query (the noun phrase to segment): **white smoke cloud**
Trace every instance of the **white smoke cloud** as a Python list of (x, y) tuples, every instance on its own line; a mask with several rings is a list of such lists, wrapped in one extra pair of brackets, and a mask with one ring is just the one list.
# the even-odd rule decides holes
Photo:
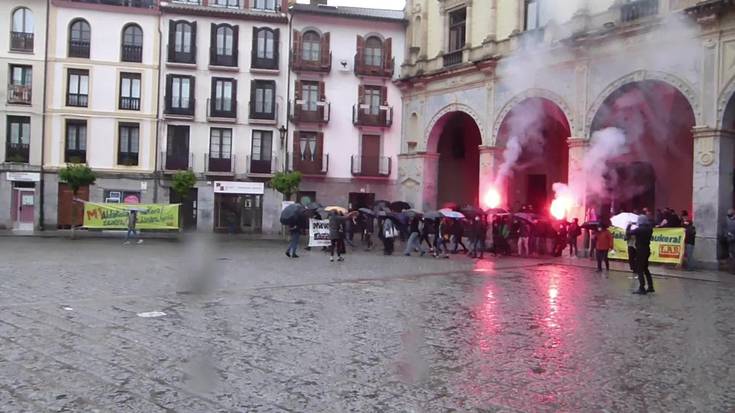
[[(606, 176), (609, 172), (608, 160), (609, 161), (626, 154), (630, 151), (629, 142), (623, 130), (614, 127), (610, 127), (605, 129), (594, 132), (592, 136), (591, 144), (584, 158), (582, 166), (586, 183), (586, 191), (588, 195), (592, 194), (596, 195), (605, 196)], [(584, 188), (580, 188), (573, 191), (577, 193), (583, 193)]]

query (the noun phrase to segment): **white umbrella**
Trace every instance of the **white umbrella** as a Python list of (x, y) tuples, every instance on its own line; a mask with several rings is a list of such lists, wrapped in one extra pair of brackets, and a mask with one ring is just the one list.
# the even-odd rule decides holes
[(465, 218), (465, 215), (460, 212), (456, 211), (454, 211), (448, 208), (445, 208), (438, 211), (440, 213), (445, 217), (452, 219), (461, 219)]
[(626, 228), (628, 224), (632, 223), (636, 224), (638, 219), (638, 215), (631, 213), (624, 212), (619, 214), (615, 216), (610, 219), (612, 225), (619, 228)]

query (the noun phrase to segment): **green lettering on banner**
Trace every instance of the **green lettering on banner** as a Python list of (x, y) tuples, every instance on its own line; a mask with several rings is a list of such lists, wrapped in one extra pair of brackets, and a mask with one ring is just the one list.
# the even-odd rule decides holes
[(137, 210), (137, 218), (136, 229), (164, 230), (179, 230), (179, 210), (180, 204), (116, 204), (87, 202), (84, 206), (84, 227), (92, 229), (126, 229), (128, 225), (128, 220), (131, 208)]

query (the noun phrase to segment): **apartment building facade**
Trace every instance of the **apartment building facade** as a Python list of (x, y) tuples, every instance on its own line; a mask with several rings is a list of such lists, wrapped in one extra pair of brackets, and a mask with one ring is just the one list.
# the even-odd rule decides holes
[[(399, 81), (404, 95), (403, 132), (398, 181), (402, 198), (428, 209), (449, 200), (488, 205), (496, 193), (501, 196), (501, 205), (511, 208), (529, 204), (545, 210), (554, 196), (553, 183), (564, 183), (576, 200), (568, 216), (583, 219), (591, 209), (605, 215), (617, 210), (670, 207), (692, 213), (697, 230), (695, 258), (710, 265), (717, 262), (722, 225), (727, 209), (733, 205), (733, 130), (735, 77), (733, 48), (735, 13), (729, 1), (663, 0), (601, 1), (577, 8), (549, 0), (486, 1), (468, 0), (408, 0), (406, 10), (409, 21), (407, 53)], [(601, 151), (612, 138), (621, 142)], [(589, 166), (598, 163), (603, 174)]]
[(328, 6), (325, 2), (313, 1), (309, 4), (292, 4), (292, 42), (291, 46), (292, 92), (289, 97), (290, 129), (288, 151), (289, 168), (303, 173), (299, 197), (302, 202), (316, 201), (326, 205), (345, 205), (352, 208), (371, 207), (374, 201), (383, 199), (394, 200), (401, 127), (401, 93), (394, 83), (404, 56), (405, 21), (403, 11)]
[(159, 42), (157, 2), (150, 0), (88, 1), (52, 0), (49, 14), (48, 68), (44, 149), (45, 227), (69, 228), (73, 224), (81, 224), (81, 208), (75, 208), (71, 189), (58, 179), (58, 170), (68, 164), (85, 163), (97, 174), (97, 182), (89, 188), (81, 188), (78, 195), (80, 199), (98, 202), (150, 203), (156, 200), (157, 187), (155, 178), (157, 133)]
[(279, 229), (278, 217), (283, 197), (265, 184), (277, 170), (284, 170), (284, 137), (287, 124), (288, 32), (287, 2), (278, 0), (175, 0), (161, 3), (160, 27), (164, 37), (160, 56), (161, 76), (159, 91), (161, 98), (159, 133), (162, 138), (157, 150), (162, 173), (162, 185), (167, 187), (173, 174), (180, 170), (192, 170), (198, 178), (197, 186), (187, 198), (182, 199), (171, 190), (163, 194), (165, 200), (183, 203), (183, 218), (185, 227), (209, 231), (250, 232), (270, 232)]
[(0, 3), (0, 42), (0, 93), (0, 136), (4, 137), (0, 146), (0, 218), (0, 229), (31, 230), (38, 227), (41, 217), (40, 202), (43, 130), (46, 17), (47, 6), (45, 1), (31, 0), (22, 2), (10, 1)]

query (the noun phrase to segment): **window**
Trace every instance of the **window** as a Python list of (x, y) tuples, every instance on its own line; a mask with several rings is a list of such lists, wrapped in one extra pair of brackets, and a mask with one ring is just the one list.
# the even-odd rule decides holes
[(254, 130), (253, 133), (251, 153), (252, 155), (252, 159), (256, 161), (270, 161), (272, 157), (272, 131)]
[(11, 50), (22, 51), (33, 51), (34, 30), (33, 19), (33, 14), (28, 8), (20, 7), (13, 12), (12, 16), (11, 39)]
[(127, 62), (142, 62), (143, 34), (142, 29), (137, 24), (127, 24), (123, 30), (122, 41), (121, 60)]
[(213, 128), (211, 129), (210, 144), (210, 159), (231, 159), (232, 129)]
[(266, 81), (259, 80), (255, 81), (252, 81), (251, 100), (251, 117), (258, 119), (275, 119), (275, 81)]
[(307, 111), (317, 111), (318, 107), (319, 97), (319, 83), (311, 81), (303, 81), (302, 84), (301, 96), (303, 101), (302, 110)]
[(8, 88), (8, 103), (27, 104), (31, 104), (32, 94), (32, 66), (20, 65), (10, 65), (10, 76)]
[(466, 40), (465, 29), (466, 31), (466, 10), (465, 8), (449, 13), (449, 43), (448, 48), (449, 52), (452, 52), (460, 50), (464, 48)]
[(30, 117), (12, 116), (7, 116), (7, 131), (6, 154), (6, 162), (20, 162), (25, 163), (29, 162), (30, 130)]
[(67, 95), (66, 106), (84, 107), (88, 107), (88, 94), (89, 74), (88, 70), (72, 69), (68, 69), (67, 86)]
[(185, 170), (189, 168), (189, 159), (190, 155), (189, 150), (189, 136), (190, 130), (189, 126), (181, 125), (168, 125), (167, 142), (167, 147), (165, 169), (168, 170)]
[(254, 4), (253, 7), (254, 9), (263, 10), (270, 10), (275, 11), (276, 9), (276, 0), (254, 0)]
[(90, 58), (90, 48), (91, 30), (89, 24), (84, 19), (76, 19), (70, 24), (69, 33), (69, 48), (68, 53), (69, 57)]
[(209, 5), (232, 8), (239, 8), (239, 0), (215, 0)]
[(167, 113), (193, 115), (194, 113), (194, 78), (190, 76), (168, 75), (167, 80)]
[(314, 31), (308, 31), (303, 35), (302, 44), (302, 56), (303, 60), (313, 62), (319, 62), (321, 59), (321, 39), (319, 34)]
[(217, 78), (212, 79), (211, 115), (217, 117), (235, 117), (236, 113), (236, 80), (233, 79)]
[(300, 159), (303, 162), (315, 162), (317, 159), (317, 136), (315, 132), (299, 132), (298, 147)]
[(210, 64), (220, 66), (237, 66), (238, 31), (238, 27), (225, 24), (218, 25), (212, 24), (211, 27), (212, 42), (210, 50)]
[(369, 86), (364, 88), (364, 105), (365, 103), (364, 113), (367, 115), (371, 115), (376, 116), (380, 114), (380, 107), (383, 100), (381, 87), (373, 87)]
[(262, 28), (254, 27), (253, 32), (253, 46), (252, 67), (256, 68), (271, 69), (278, 69), (278, 53), (279, 31), (278, 29)]
[(196, 62), (196, 22), (191, 23), (186, 21), (169, 21), (169, 52), (168, 60), (172, 62), (192, 64)]
[(118, 164), (131, 166), (138, 165), (139, 145), (139, 125), (132, 123), (120, 123), (119, 126)]
[(120, 86), (120, 94), (119, 109), (124, 110), (140, 110), (141, 84), (141, 75), (138, 73), (121, 73)]
[(86, 121), (82, 120), (66, 120), (66, 127), (65, 152), (65, 162), (70, 163), (86, 163), (86, 150), (87, 128)]
[(383, 43), (378, 37), (372, 36), (367, 38), (365, 45), (364, 58), (364, 62), (367, 66), (382, 67), (383, 65)]
[(532, 30), (544, 27), (551, 19), (553, 15), (552, 2), (547, 0), (525, 0), (525, 30)]

